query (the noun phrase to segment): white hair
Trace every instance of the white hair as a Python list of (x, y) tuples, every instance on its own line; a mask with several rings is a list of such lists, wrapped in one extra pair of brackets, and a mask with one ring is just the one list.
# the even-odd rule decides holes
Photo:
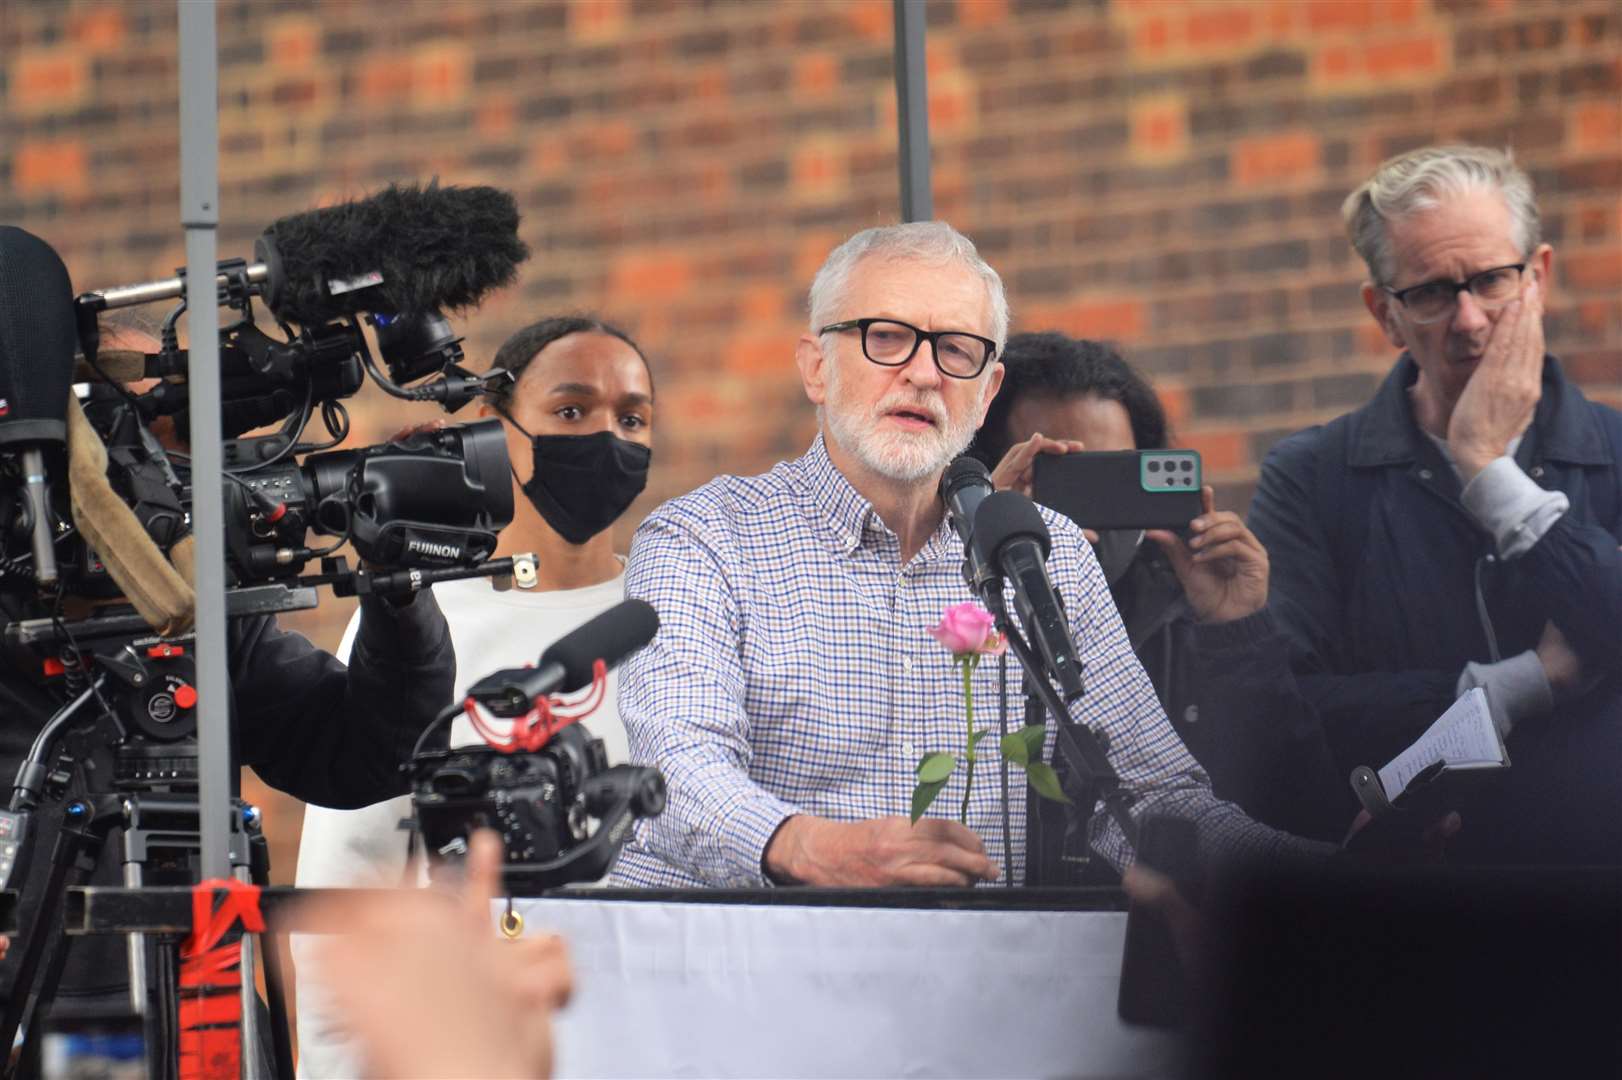
[(857, 265), (866, 258), (913, 259), (942, 262), (957, 261), (978, 275), (985, 284), (992, 311), (991, 337), (996, 343), (999, 356), (1005, 344), (1009, 325), (1009, 309), (1002, 281), (997, 272), (980, 257), (972, 241), (943, 221), (927, 221), (873, 227), (856, 233), (833, 250), (815, 276), (808, 297), (811, 333), (815, 334), (824, 326), (835, 320), (835, 312), (843, 301), (849, 278)]
[(1529, 256), (1541, 241), (1539, 217), (1529, 177), (1514, 163), (1512, 151), (1462, 145), (1421, 148), (1387, 160), (1342, 203), (1342, 216), (1351, 241), (1375, 281), (1388, 285), (1395, 270), (1390, 247), (1388, 226), (1391, 221), (1435, 208), (1445, 200), (1479, 192), (1492, 192), (1501, 195), (1510, 213), (1515, 243), (1523, 256)]

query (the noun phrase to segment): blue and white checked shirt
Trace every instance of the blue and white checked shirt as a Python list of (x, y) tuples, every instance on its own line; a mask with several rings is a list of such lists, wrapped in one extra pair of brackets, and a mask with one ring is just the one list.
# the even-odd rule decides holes
[[(915, 766), (924, 752), (962, 752), (965, 726), (959, 668), (927, 631), (950, 605), (973, 599), (961, 577), (962, 544), (947, 520), (905, 566), (897, 537), (831, 462), (820, 435), (805, 456), (757, 477), (724, 476), (659, 508), (637, 531), (630, 554), (626, 592), (655, 606), (662, 626), (653, 643), (626, 662), (619, 701), (634, 762), (658, 766), (668, 781), (669, 802), (662, 816), (641, 823), (610, 878), (615, 884), (665, 887), (762, 885), (764, 848), (781, 822), (799, 812), (846, 822), (909, 813)], [(1088, 686), (1073, 715), (1107, 736), (1112, 764), (1137, 799), (1136, 812), (1163, 811), (1194, 819), (1207, 853), (1262, 854), (1324, 849), (1249, 821), (1237, 807), (1214, 798), (1207, 779), (1173, 730), (1131, 648), (1091, 548), (1072, 523), (1043, 509), (1054, 540), (1048, 569), (1067, 606)], [(1025, 821), (1023, 788), (1011, 792), (1013, 852), (1001, 851), (999, 784), (994, 741), (983, 743), (967, 820), (1008, 874), (1023, 878)], [(981, 663), (974, 679), (976, 728), (997, 725), (997, 663)], [(1119, 868), (1130, 860), (1120, 829), (1102, 813), (1094, 816), (1093, 847)], [(929, 815), (955, 818), (963, 796), (961, 763)], [(1017, 663), (1009, 662), (1012, 721), (1020, 724)]]

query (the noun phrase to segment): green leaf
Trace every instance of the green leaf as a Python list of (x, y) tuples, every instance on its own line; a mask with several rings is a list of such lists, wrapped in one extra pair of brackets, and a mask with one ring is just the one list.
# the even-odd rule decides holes
[(1051, 766), (1041, 762), (1035, 762), (1026, 767), (1027, 776), (1032, 787), (1043, 797), (1051, 800), (1068, 804), (1072, 801), (1063, 792), (1056, 774)]
[(971, 741), (971, 745), (978, 745), (980, 741), (994, 733), (992, 728), (987, 728), (979, 731), (974, 734)]
[(911, 805), (911, 821), (914, 825), (921, 818), (944, 787), (946, 783), (945, 779), (933, 782), (919, 783), (913, 791)]
[(1029, 763), (1029, 750), (1020, 733), (1015, 732), (1001, 738), (999, 742), (999, 749), (1004, 758), (1014, 764), (1023, 767)]
[(1004, 758), (1017, 765), (1024, 766), (1034, 759), (1040, 760), (1040, 753), (1046, 734), (1046, 728), (1042, 725), (1029, 725), (1002, 738), (999, 745)]
[(924, 755), (916, 769), (916, 774), (920, 783), (936, 783), (943, 782), (951, 775), (957, 762), (956, 756), (949, 753), (940, 752)]

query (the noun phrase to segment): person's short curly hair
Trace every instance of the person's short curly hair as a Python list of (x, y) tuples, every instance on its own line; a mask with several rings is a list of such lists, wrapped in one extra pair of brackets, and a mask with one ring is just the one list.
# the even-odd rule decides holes
[(1071, 337), (1056, 331), (1019, 333), (1010, 337), (1003, 355), (1004, 379), (970, 450), (993, 468), (1014, 444), (1008, 422), (1016, 403), (1028, 396), (1062, 399), (1091, 396), (1120, 403), (1128, 414), (1137, 449), (1161, 449), (1170, 445), (1171, 436), (1165, 410), (1149, 383), (1108, 343)]

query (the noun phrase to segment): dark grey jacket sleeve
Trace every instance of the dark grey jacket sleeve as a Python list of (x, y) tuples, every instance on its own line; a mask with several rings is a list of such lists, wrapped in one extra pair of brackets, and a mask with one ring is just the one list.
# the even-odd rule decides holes
[(397, 608), (374, 596), (361, 599), (362, 620), (348, 667), (298, 634), (281, 629), (271, 617), (241, 621), (232, 635), (232, 674), (240, 764), (251, 766), (266, 783), (308, 802), (338, 808), (362, 807), (406, 792), (408, 784), (400, 770), (421, 730), (451, 701), (455, 676), (455, 659), (446, 622), (430, 591)]
[(1380, 765), (1420, 734), (1454, 699), (1459, 670), (1351, 670), (1341, 638), (1346, 631), (1341, 582), (1333, 553), (1333, 541), (1317, 514), (1315, 443), (1310, 432), (1292, 437), (1274, 449), (1264, 464), (1247, 522), (1269, 554), (1271, 607), (1292, 640), (1299, 690), (1318, 712), (1339, 766), (1362, 764)]

